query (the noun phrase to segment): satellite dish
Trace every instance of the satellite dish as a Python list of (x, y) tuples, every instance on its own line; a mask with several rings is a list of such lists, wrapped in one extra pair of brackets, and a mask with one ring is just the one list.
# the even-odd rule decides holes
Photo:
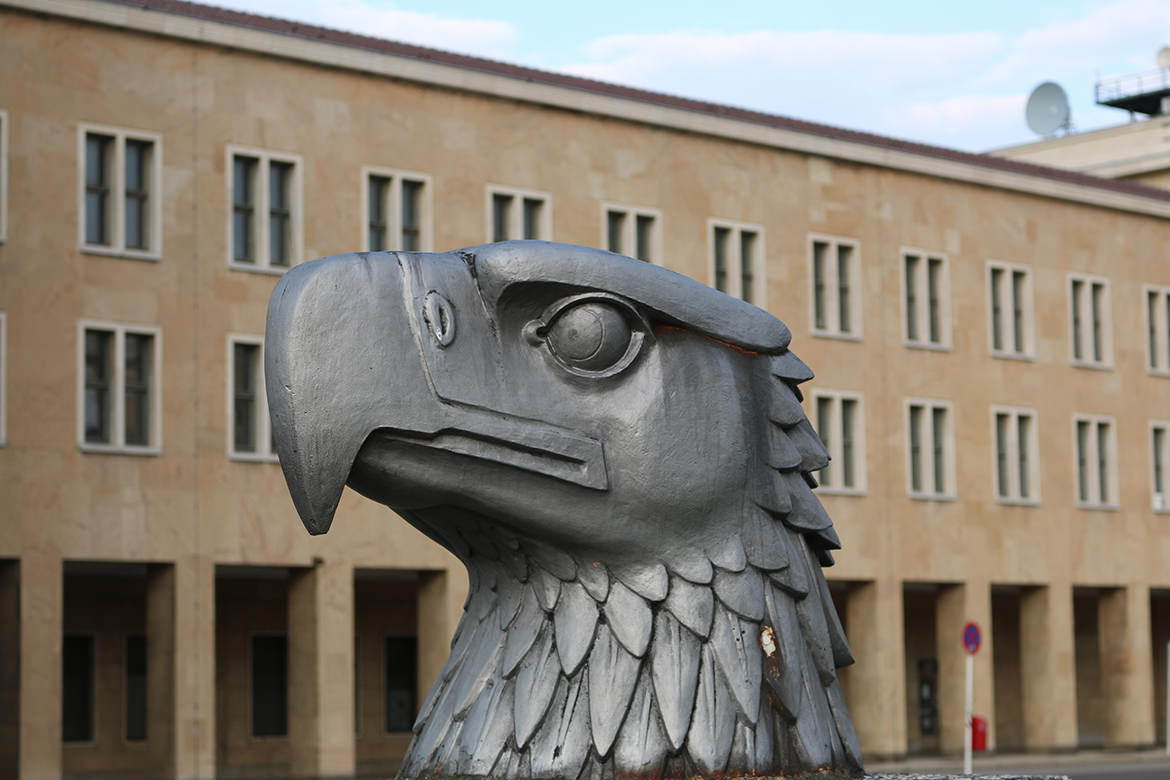
[(1066, 92), (1055, 82), (1043, 82), (1031, 92), (1026, 105), (1025, 115), (1028, 126), (1035, 134), (1048, 137), (1059, 129), (1069, 127), (1070, 109)]
[(1164, 46), (1157, 52), (1156, 59), (1158, 67), (1162, 69), (1170, 69), (1170, 46)]

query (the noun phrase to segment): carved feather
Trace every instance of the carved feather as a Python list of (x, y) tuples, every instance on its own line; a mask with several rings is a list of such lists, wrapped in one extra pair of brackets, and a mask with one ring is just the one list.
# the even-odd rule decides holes
[(669, 578), (668, 573), (664, 565), (658, 562), (628, 564), (615, 568), (614, 575), (631, 590), (648, 600), (652, 602), (658, 602), (666, 598), (669, 586)]
[(653, 687), (649, 670), (643, 667), (630, 705), (625, 724), (618, 736), (614, 748), (614, 754), (617, 765), (621, 766), (623, 775), (629, 774), (644, 780), (657, 780), (662, 777), (666, 756), (670, 748), (654, 702)]
[(769, 513), (758, 507), (749, 507), (744, 520), (743, 531), (746, 553), (749, 563), (758, 568), (766, 570), (774, 570), (786, 567), (789, 561), (787, 546), (783, 533)]
[(609, 576), (605, 565), (599, 561), (583, 561), (577, 567), (578, 579), (590, 595), (598, 602), (602, 602), (607, 598), (609, 587)]
[(695, 585), (680, 578), (673, 578), (670, 593), (663, 605), (679, 622), (700, 637), (705, 638), (709, 635), (714, 609), (714, 596), (711, 587)]
[(513, 705), (513, 686), (497, 678), (489, 693), (479, 698), (471, 709), (460, 733), (461, 750), (471, 757), (465, 765), (469, 774), (487, 774), (496, 763), (513, 731), (512, 715)]
[(660, 611), (655, 619), (655, 642), (650, 651), (650, 665), (655, 693), (667, 737), (673, 750), (678, 750), (686, 739), (698, 683), (701, 644), (698, 638), (679, 623), (669, 612)]
[(523, 749), (547, 711), (560, 678), (560, 668), (553, 642), (551, 626), (545, 624), (538, 639), (518, 667), (514, 676), (515, 686), (523, 694), (515, 698), (513, 712), (515, 727), (515, 743), (518, 748)]
[(526, 540), (521, 544), (533, 561), (558, 578), (563, 581), (570, 580), (576, 576), (577, 567), (573, 558), (564, 552), (548, 545), (534, 540)]
[(506, 677), (510, 677), (519, 662), (528, 652), (546, 619), (538, 601), (536, 593), (531, 586), (525, 588), (521, 595), (521, 603), (518, 616), (505, 638), (501, 672)]
[[(798, 601), (795, 606), (806, 644), (819, 674), (821, 684), (827, 686), (835, 679), (835, 666), (828, 626), (825, 615), (826, 607), (823, 601), (821, 588), (812, 588), (805, 599)], [(807, 552), (794, 562), (794, 566), (804, 565), (815, 571), (815, 565)]]
[(792, 502), (792, 508), (784, 518), (784, 522), (790, 527), (804, 531), (816, 532), (831, 527), (832, 522), (816, 495), (793, 473), (783, 475), (788, 485)]
[(534, 567), (531, 574), (531, 585), (543, 609), (549, 612), (554, 611), (560, 592), (562, 581), (540, 567)]
[(808, 420), (804, 419), (786, 430), (788, 437), (801, 453), (802, 457), (800, 469), (805, 472), (818, 471), (829, 464), (829, 456), (820, 437), (813, 429)]
[(722, 772), (726, 765), (734, 735), (735, 709), (732, 697), (719, 683), (714, 654), (709, 645), (702, 647), (699, 675), (691, 726), (688, 733), (686, 749), (691, 760), (703, 775), (712, 776)]
[(767, 394), (769, 403), (768, 416), (771, 421), (781, 426), (791, 426), (805, 418), (803, 408), (788, 385), (782, 381), (769, 388), (772, 392)]
[(733, 533), (724, 536), (710, 545), (707, 549), (708, 556), (714, 565), (729, 571), (741, 571), (746, 566), (747, 560), (742, 540), (739, 535)]
[(598, 609), (595, 601), (588, 594), (579, 582), (570, 582), (562, 585), (562, 593), (554, 612), (555, 639), (558, 653), (564, 673), (569, 676), (576, 672), (585, 658), (592, 644), (598, 616)]
[(765, 595), (768, 619), (775, 635), (774, 653), (768, 653), (765, 648), (763, 676), (777, 710), (783, 719), (789, 722), (795, 721), (800, 713), (802, 697), (803, 675), (799, 660), (804, 657), (793, 648), (794, 644), (802, 640), (799, 622), (792, 599), (784, 593), (773, 588), (768, 588)]
[(523, 592), (529, 588), (518, 580), (507, 577), (501, 577), (497, 585), (497, 600), (496, 613), (500, 630), (506, 630), (520, 610)]
[(607, 624), (600, 624), (589, 657), (587, 672), (590, 692), (590, 722), (594, 745), (599, 755), (607, 756), (626, 714), (638, 679), (639, 661), (621, 646)]
[(756, 622), (762, 619), (764, 610), (763, 595), (763, 578), (756, 568), (750, 566), (739, 572), (728, 572), (721, 569), (716, 570), (713, 582), (714, 593), (722, 604), (747, 619)]
[(668, 563), (670, 572), (693, 583), (706, 584), (710, 582), (712, 577), (712, 566), (706, 554), (701, 550), (695, 547), (684, 545), (672, 551)]
[(801, 383), (812, 379), (814, 375), (810, 368), (793, 353), (789, 349), (771, 358), (770, 368), (773, 375), (782, 379), (789, 383)]
[(713, 653), (722, 675), (746, 722), (754, 725), (758, 718), (762, 677), (762, 664), (759, 629), (757, 625), (745, 622), (732, 612), (717, 608), (710, 637), (707, 646)]
[(603, 608), (607, 623), (618, 640), (635, 657), (643, 657), (651, 639), (653, 615), (648, 602), (619, 582), (615, 582), (610, 591), (609, 597)]
[(583, 682), (584, 674), (580, 674), (572, 679), (564, 678), (560, 680), (546, 719), (530, 744), (531, 771), (534, 777), (576, 778), (592, 748), (589, 730), (589, 710), (588, 695)]

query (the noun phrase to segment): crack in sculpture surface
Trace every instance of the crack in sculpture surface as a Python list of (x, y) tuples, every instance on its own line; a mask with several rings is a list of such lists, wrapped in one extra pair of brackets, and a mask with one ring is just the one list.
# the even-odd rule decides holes
[(820, 569), (839, 541), (812, 488), (828, 454), (801, 409), (798, 385), (813, 376), (788, 348), (789, 330), (770, 314), (665, 269), (597, 250), (540, 242), (506, 242), (446, 254), (376, 253), (335, 256), (294, 268), (279, 282), (269, 307), (265, 374), (277, 449), (296, 506), (310, 532), (327, 531), (345, 484), (388, 506), (459, 557), (469, 571), (470, 593), (447, 662), (420, 711), (401, 777), (583, 778), (784, 775), (861, 776), (860, 753), (835, 671), (853, 660)]

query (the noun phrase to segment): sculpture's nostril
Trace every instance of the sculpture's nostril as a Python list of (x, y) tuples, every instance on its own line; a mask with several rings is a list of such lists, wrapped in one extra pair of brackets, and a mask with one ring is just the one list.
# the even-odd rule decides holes
[(429, 327), (433, 336), (440, 347), (445, 347), (451, 344), (455, 337), (455, 314), (453, 305), (439, 292), (432, 290), (425, 295), (423, 303), (423, 316)]

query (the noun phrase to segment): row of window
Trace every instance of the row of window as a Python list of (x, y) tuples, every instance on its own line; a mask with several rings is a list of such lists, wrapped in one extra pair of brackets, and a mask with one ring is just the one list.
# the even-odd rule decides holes
[[(161, 136), (152, 133), (86, 125), (81, 127), (81, 242), (83, 250), (154, 259), (161, 255)], [(300, 259), (302, 243), (301, 157), (238, 146), (228, 146), (229, 264), (232, 268), (280, 273)], [(433, 244), (430, 176), (406, 171), (368, 167), (362, 170), (364, 228), (363, 250), (430, 250)], [(857, 240), (815, 235), (809, 241), (811, 328), (816, 335), (854, 339), (862, 338), (860, 254)], [(946, 349), (952, 344), (949, 265), (945, 254), (906, 249), (902, 256), (903, 335), (907, 346)], [(1033, 358), (1035, 345), (1032, 273), (1028, 266), (996, 261), (987, 263), (990, 354), (1006, 358)], [(715, 288), (754, 303), (765, 305), (764, 236), (761, 226), (713, 219), (708, 224), (709, 281)], [(1070, 361), (1076, 365), (1108, 369), (1113, 364), (1109, 280), (1080, 274), (1069, 274)], [(549, 194), (488, 185), (486, 234), (491, 241), (551, 238), (551, 200)], [(652, 209), (616, 204), (602, 204), (602, 246), (654, 263), (662, 263), (661, 213)], [(1147, 365), (1152, 373), (1170, 376), (1170, 287), (1146, 286), (1144, 303), (1147, 327)]]
[[(952, 500), (957, 494), (952, 403), (944, 400), (910, 399), (905, 402), (906, 483), (908, 494), (914, 498)], [(819, 389), (812, 392), (814, 424), (831, 457), (830, 465), (817, 474), (823, 493), (862, 494), (866, 492), (866, 450), (862, 395), (855, 393)], [(1040, 501), (1038, 423), (1035, 409), (995, 406), (991, 410), (992, 437), (994, 444), (994, 491), (998, 502), (1037, 505)], [(1107, 416), (1076, 414), (1074, 418), (1073, 445), (1076, 473), (1076, 503), (1087, 508), (1113, 508), (1119, 505), (1118, 453), (1114, 420)], [(1150, 425), (1151, 503), (1156, 511), (1170, 511), (1170, 422), (1158, 421)]]
[[(155, 455), (161, 451), (161, 386), (157, 368), (161, 361), (161, 333), (158, 327), (79, 322), (79, 447), (89, 451)], [(229, 456), (242, 460), (276, 461), (264, 386), (261, 336), (231, 335), (228, 342)], [(948, 499), (955, 496), (954, 445), (949, 401), (908, 401), (906, 406), (907, 490), (912, 497)], [(865, 445), (862, 396), (854, 393), (814, 389), (812, 413), (816, 427), (833, 460), (818, 476), (823, 487), (829, 492), (860, 493), (865, 492)], [(1038, 503), (1038, 435), (1035, 410), (993, 407), (996, 495), (1005, 502)], [(1074, 447), (1077, 465), (1077, 501), (1086, 506), (1116, 506), (1118, 493), (1116, 470), (1117, 452), (1112, 418), (1077, 414)], [(1153, 506), (1158, 510), (1169, 509), (1170, 422), (1151, 425)], [(3, 422), (5, 317), (0, 311), (0, 427)]]
[[(283, 737), (288, 735), (288, 640), (285, 634), (255, 634), (250, 637), (249, 691), (250, 695), (251, 735), (255, 737)], [(95, 639), (92, 634), (64, 634), (62, 644), (62, 742), (91, 744), (95, 742), (96, 666)], [(385, 636), (383, 640), (383, 725), (386, 733), (409, 732), (415, 715), (415, 682), (417, 666), (417, 639), (412, 636)], [(142, 742), (148, 738), (146, 636), (139, 634), (124, 635), (122, 665), (123, 737), (127, 742)], [(355, 636), (355, 728), (360, 733), (360, 700), (356, 693), (360, 690), (358, 641)]]

